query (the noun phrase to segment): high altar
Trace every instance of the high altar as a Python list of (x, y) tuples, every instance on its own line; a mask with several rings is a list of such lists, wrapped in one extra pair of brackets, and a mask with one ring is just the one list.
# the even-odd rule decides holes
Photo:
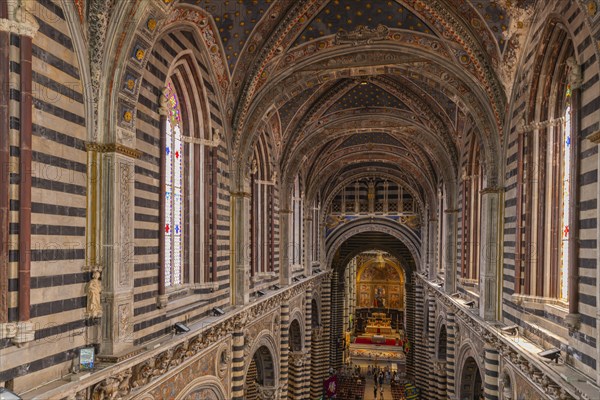
[(368, 322), (366, 328), (366, 333), (377, 334), (388, 334), (388, 335), (393, 333), (391, 326), (391, 318), (384, 313), (373, 313), (371, 317), (368, 318)]

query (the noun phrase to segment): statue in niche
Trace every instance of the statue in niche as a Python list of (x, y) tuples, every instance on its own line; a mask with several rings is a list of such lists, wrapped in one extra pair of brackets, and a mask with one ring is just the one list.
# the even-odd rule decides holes
[(577, 88), (581, 85), (583, 78), (581, 68), (577, 61), (574, 57), (569, 57), (566, 61), (566, 63), (569, 68), (569, 77), (568, 81), (569, 81), (573, 88)]
[(102, 313), (102, 309), (100, 296), (102, 291), (102, 284), (100, 279), (101, 273), (99, 269), (94, 269), (92, 273), (92, 278), (87, 286), (87, 313), (88, 317), (93, 318), (97, 318), (101, 317)]

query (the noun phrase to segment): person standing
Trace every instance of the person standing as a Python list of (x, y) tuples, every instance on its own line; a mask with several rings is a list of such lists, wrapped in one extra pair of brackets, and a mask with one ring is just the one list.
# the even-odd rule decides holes
[(374, 394), (373, 398), (375, 399), (377, 398), (378, 386), (377, 388), (377, 383), (375, 380), (374, 385)]

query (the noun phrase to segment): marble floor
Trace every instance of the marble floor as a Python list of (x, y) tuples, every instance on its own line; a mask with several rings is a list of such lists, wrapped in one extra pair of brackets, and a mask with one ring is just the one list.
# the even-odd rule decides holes
[(384, 386), (383, 398), (381, 398), (378, 390), (377, 397), (373, 397), (374, 381), (372, 377), (368, 377), (366, 383), (364, 400), (377, 400), (381, 399), (386, 400), (392, 400), (391, 387), (389, 383), (384, 383), (383, 388)]

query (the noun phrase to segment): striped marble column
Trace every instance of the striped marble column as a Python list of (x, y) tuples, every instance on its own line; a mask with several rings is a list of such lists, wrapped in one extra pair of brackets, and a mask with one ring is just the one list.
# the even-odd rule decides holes
[(343, 363), (343, 348), (341, 344), (343, 336), (343, 307), (344, 283), (343, 278), (336, 268), (331, 279), (331, 318), (330, 351), (331, 366), (336, 370), (340, 369)]
[(431, 398), (442, 400), (449, 399), (448, 394), (446, 389), (447, 385), (447, 365), (445, 360), (437, 360), (434, 364), (434, 373), (433, 380), (435, 381), (436, 391), (436, 395)]
[(447, 377), (447, 392), (448, 398), (453, 399), (455, 398), (455, 376), (456, 372), (455, 357), (456, 350), (455, 345), (455, 340), (456, 326), (455, 313), (448, 311), (446, 316), (447, 320), (447, 361), (446, 365)]
[(484, 381), (484, 396), (486, 400), (499, 400), (499, 353), (492, 344), (487, 343), (484, 347), (484, 366), (485, 370)]
[(405, 325), (405, 333), (413, 348), (409, 352), (406, 356), (406, 361), (407, 375), (409, 379), (416, 379), (415, 372), (416, 371), (415, 364), (415, 354), (414, 347), (416, 338), (415, 323), (415, 279), (411, 274), (407, 274), (406, 290)]
[(427, 350), (426, 336), (426, 332), (424, 332), (424, 312), (425, 308), (424, 297), (424, 290), (421, 279), (415, 278), (415, 341), (411, 350), (415, 352), (416, 380), (417, 387), (421, 390), (422, 393), (428, 393), (429, 379), (428, 375), (429, 363), (429, 358)]
[(428, 365), (429, 387), (427, 392), (428, 394), (428, 398), (433, 400), (438, 399), (437, 395), (439, 389), (437, 384), (438, 378), (434, 366), (434, 364), (437, 360), (436, 342), (435, 333), (435, 298), (430, 297), (427, 301), (428, 312), (427, 331), (427, 341)]
[(279, 383), (281, 398), (287, 398), (288, 387), (289, 381), (288, 382), (289, 366), (289, 338), (290, 316), (290, 309), (289, 300), (287, 299), (281, 303), (281, 342), (280, 340), (281, 345), (280, 352), (281, 356), (280, 361), (280, 381)]
[(331, 273), (323, 279), (321, 294), (321, 310), (320, 327), (313, 330), (313, 340), (312, 363), (313, 367), (311, 375), (311, 399), (320, 398), (323, 390), (323, 380), (327, 377), (330, 364), (329, 344), (331, 339), (330, 335), (331, 311), (331, 304), (329, 300), (331, 295)]
[(232, 335), (232, 339), (233, 343), (232, 348), (232, 384), (231, 382), (232, 390), (231, 395), (233, 400), (243, 400), (244, 398), (244, 335), (242, 330), (235, 330)]
[(301, 399), (310, 399), (311, 374), (312, 360), (312, 307), (313, 289), (310, 285), (305, 292), (305, 316), (304, 349), (305, 355), (302, 373), (302, 384)]

